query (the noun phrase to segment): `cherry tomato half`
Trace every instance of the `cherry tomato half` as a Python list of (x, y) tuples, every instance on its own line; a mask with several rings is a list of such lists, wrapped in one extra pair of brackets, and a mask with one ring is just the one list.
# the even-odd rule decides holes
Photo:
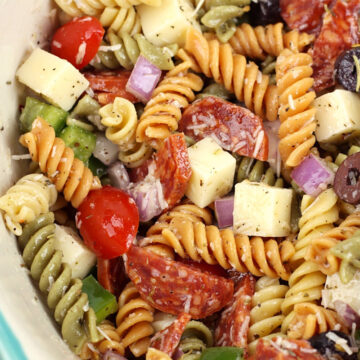
[(79, 207), (76, 216), (76, 223), (85, 244), (99, 257), (105, 259), (111, 259), (119, 256), (127, 252), (131, 245), (136, 235), (139, 223), (139, 217), (138, 210), (133, 199), (123, 191), (110, 186), (106, 186), (101, 189), (91, 191)]
[(55, 55), (68, 61), (78, 69), (81, 69), (87, 65), (95, 56), (98, 50), (105, 31), (98, 19), (88, 16), (77, 18), (75, 18), (58, 29), (54, 35), (51, 44), (51, 52)]

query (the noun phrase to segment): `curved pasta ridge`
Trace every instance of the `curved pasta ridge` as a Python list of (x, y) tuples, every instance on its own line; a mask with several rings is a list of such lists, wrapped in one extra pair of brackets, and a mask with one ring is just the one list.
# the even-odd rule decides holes
[(20, 143), (29, 150), (32, 160), (39, 163), (40, 170), (48, 176), (51, 182), (55, 184), (56, 190), (59, 192), (63, 191), (65, 200), (70, 201), (73, 207), (77, 208), (85, 198), (90, 190), (101, 188), (100, 180), (96, 176), (94, 177), (90, 169), (85, 166), (82, 161), (74, 157), (74, 153), (72, 149), (65, 146), (64, 142), (61, 138), (55, 137), (55, 130), (44, 120), (38, 117), (33, 123), (32, 130), (20, 137)]
[(119, 310), (116, 316), (117, 333), (120, 335), (121, 342), (125, 349), (129, 348), (133, 355), (137, 357), (146, 353), (150, 343), (150, 336), (155, 332), (151, 324), (154, 319), (153, 317), (154, 309), (146, 302), (141, 298), (134, 284), (130, 282), (126, 286), (118, 298)]
[(279, 56), (282, 51), (287, 48), (295, 52), (300, 52), (308, 45), (314, 41), (314, 35), (310, 35), (306, 33), (299, 33), (296, 29), (289, 32), (283, 33), (283, 23), (269, 24), (271, 25), (253, 27), (247, 23), (244, 23), (238, 26), (235, 33), (229, 41), (229, 42), (233, 49), (237, 54), (241, 54), (251, 58), (264, 60), (268, 54), (275, 57)]
[[(192, 68), (196, 71), (200, 71), (210, 78), (212, 78), (218, 83), (222, 83), (227, 90), (233, 92), (238, 100), (244, 102), (246, 107), (262, 118), (266, 117), (270, 121), (276, 120), (278, 111), (278, 100), (277, 87), (269, 84), (269, 76), (262, 73), (254, 62), (246, 63), (246, 57), (239, 54), (234, 54), (230, 44), (228, 43), (222, 44), (216, 39), (207, 40), (200, 32), (193, 28), (190, 28), (187, 33), (185, 45), (185, 50), (192, 59)], [(182, 57), (182, 52), (177, 55)]]
[(136, 140), (139, 142), (148, 142), (153, 148), (158, 148), (161, 141), (169, 136), (173, 132), (177, 130), (182, 114), (181, 110), (189, 105), (195, 98), (194, 91), (200, 91), (203, 86), (203, 82), (200, 77), (188, 71), (191, 66), (190, 61), (184, 61), (168, 72), (164, 79), (158, 85), (153, 92), (150, 100), (146, 105), (143, 113), (140, 118), (136, 133)]
[(73, 279), (70, 266), (62, 261), (63, 255), (61, 251), (55, 249), (55, 234), (54, 213), (46, 213), (38, 217), (24, 227), (22, 235), (18, 238), (20, 247), (22, 250), (22, 256), (26, 265), (30, 270), (31, 277), (38, 283), (40, 291), (47, 294), (47, 304), (52, 311), (56, 322), (60, 324), (62, 337), (69, 346), (76, 354), (80, 353), (83, 345), (87, 340), (96, 341), (100, 340), (101, 336), (97, 332), (95, 311), (90, 307), (87, 311), (83, 310), (88, 306), (88, 296), (81, 291), (83, 282), (79, 279)]
[(155, 243), (159, 243), (172, 249), (182, 258), (189, 258), (195, 261), (204, 261), (209, 264), (218, 264), (225, 269), (233, 268), (241, 272), (250, 272), (256, 276), (261, 276), (266, 275), (273, 278), (280, 277), (285, 280), (289, 279), (290, 274), (285, 263), (289, 260), (295, 251), (291, 242), (286, 240), (280, 243), (273, 239), (267, 240), (266, 241), (259, 237), (250, 238), (245, 235), (235, 235), (231, 229), (219, 230), (215, 225), (206, 225), (202, 222), (193, 222), (183, 217), (174, 217), (169, 224), (165, 223), (157, 223), (147, 231), (147, 236), (144, 240), (144, 244)]
[(309, 54), (303, 53), (295, 53), (288, 49), (284, 49), (277, 58), (276, 67), (276, 78), (279, 97), (279, 118), (281, 123), (278, 134), (280, 139), (279, 146), (280, 155), (286, 167), (295, 167), (309, 154), (311, 149), (315, 142), (314, 132), (316, 127), (315, 115), (316, 109), (311, 105), (316, 96), (315, 92), (310, 90), (314, 81), (312, 77), (312, 58)]
[(4, 219), (9, 230), (18, 236), (22, 234), (22, 225), (31, 222), (39, 215), (48, 212), (50, 207), (54, 204), (57, 198), (57, 192), (54, 186), (47, 177), (41, 174), (30, 174), (23, 177), (4, 194), (0, 199), (0, 209), (4, 211)]
[(249, 350), (250, 354), (255, 353), (256, 345), (259, 338), (272, 338), (275, 336), (282, 336), (281, 332), (278, 331), (285, 317), (281, 312), (281, 306), (284, 300), (288, 287), (285, 285), (281, 285), (278, 279), (272, 279), (265, 276), (257, 280), (255, 287), (255, 292), (252, 298), (252, 308), (250, 312), (250, 326), (248, 332), (248, 336)]

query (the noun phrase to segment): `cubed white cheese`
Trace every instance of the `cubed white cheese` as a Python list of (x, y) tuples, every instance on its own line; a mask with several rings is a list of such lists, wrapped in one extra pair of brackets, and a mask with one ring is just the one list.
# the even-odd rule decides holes
[(319, 97), (313, 102), (316, 109), (316, 116), (317, 126), (315, 134), (318, 141), (323, 142), (339, 143), (345, 140), (349, 135), (355, 136), (360, 134), (360, 97), (356, 94), (346, 90), (338, 89), (334, 91), (323, 95)]
[(221, 148), (213, 139), (208, 137), (200, 141), (194, 145), (188, 148), (188, 152), (192, 170), (192, 174), (186, 192), (186, 196), (199, 207), (205, 207), (215, 200), (227, 194), (232, 188), (234, 178), (236, 162), (235, 158)]
[(288, 236), (290, 232), (291, 206), (293, 191), (290, 189), (286, 189), (270, 186), (263, 183), (251, 182), (245, 179), (243, 182), (236, 184), (235, 188), (234, 207), (233, 217), (234, 221), (233, 225), (235, 233), (253, 236), (276, 237)]
[(144, 36), (155, 45), (160, 46), (176, 43), (180, 46), (183, 46), (185, 42), (185, 38), (187, 29), (192, 26), (200, 30), (200, 27), (194, 13), (194, 8), (189, 0), (162, 0), (161, 7), (155, 7), (147, 5), (141, 5), (137, 7)]
[(83, 278), (89, 273), (91, 269), (96, 263), (96, 255), (85, 246), (83, 242), (79, 236), (73, 229), (69, 227), (56, 225), (55, 234), (56, 241), (55, 244), (55, 248), (62, 251), (63, 255), (63, 262), (68, 264), (72, 270), (72, 276), (75, 278)]
[(85, 91), (89, 84), (86, 78), (71, 64), (67, 61), (37, 47), (17, 71), (16, 75), (19, 81), (44, 97), (48, 102), (61, 108), (66, 111), (72, 108), (79, 96)]

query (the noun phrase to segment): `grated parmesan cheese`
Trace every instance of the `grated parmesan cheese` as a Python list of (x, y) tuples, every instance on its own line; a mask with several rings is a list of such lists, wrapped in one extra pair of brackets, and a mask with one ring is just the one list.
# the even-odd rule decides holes
[(79, 46), (78, 51), (76, 57), (76, 64), (81, 64), (85, 56), (86, 48), (86, 42), (83, 41)]
[(13, 155), (10, 157), (14, 160), (26, 160), (31, 159), (31, 155), (29, 154), (22, 154), (18, 155)]

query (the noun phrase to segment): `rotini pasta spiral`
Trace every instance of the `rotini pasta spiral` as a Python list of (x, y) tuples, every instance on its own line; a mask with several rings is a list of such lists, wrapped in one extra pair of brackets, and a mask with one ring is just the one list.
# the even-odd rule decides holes
[(255, 287), (255, 293), (252, 298), (252, 308), (250, 314), (250, 327), (248, 332), (249, 352), (251, 354), (255, 353), (256, 344), (259, 338), (268, 337), (281, 336), (281, 333), (276, 330), (280, 329), (282, 323), (284, 319), (284, 315), (281, 312), (281, 305), (284, 300), (285, 295), (288, 289), (288, 286), (280, 284), (278, 279), (274, 279), (264, 276), (257, 280)]
[(121, 342), (124, 348), (129, 348), (133, 355), (137, 357), (146, 353), (150, 343), (150, 336), (155, 332), (151, 324), (153, 320), (153, 308), (142, 299), (135, 287), (133, 283), (128, 283), (120, 295), (118, 300), (119, 308), (116, 318), (117, 332), (121, 338)]
[[(232, 47), (227, 43), (222, 45), (217, 39), (208, 40), (198, 31), (191, 27), (187, 33), (185, 45), (185, 51), (193, 57), (193, 70), (198, 72), (198, 69), (208, 77), (212, 78), (218, 83), (222, 83), (226, 89), (234, 93), (237, 99), (244, 102), (246, 107), (261, 117), (265, 117), (270, 121), (276, 120), (278, 109), (278, 98), (276, 86), (269, 85), (269, 76), (262, 74), (258, 67), (255, 63), (251, 62), (247, 64), (245, 56), (237, 54), (233, 54)], [(178, 56), (182, 56), (182, 54), (178, 52)]]
[(131, 35), (137, 34), (141, 32), (141, 25), (139, 16), (133, 6), (127, 8), (111, 7), (106, 7), (102, 13), (100, 17), (100, 21), (103, 27), (108, 28), (119, 34), (122, 32), (128, 33)]
[(356, 231), (360, 229), (360, 212), (355, 212), (347, 217), (339, 226), (329, 231), (317, 238), (313, 239), (306, 252), (305, 259), (316, 263), (319, 267), (322, 273), (327, 275), (331, 275), (339, 271), (340, 263), (341, 263), (340, 259), (330, 252), (330, 249), (336, 245), (340, 241), (345, 240), (353, 236)]
[(174, 217), (169, 224), (160, 222), (156, 224), (148, 230), (147, 236), (144, 240), (145, 244), (158, 243), (165, 245), (173, 249), (180, 257), (184, 258), (188, 257), (195, 261), (203, 260), (209, 264), (218, 264), (225, 269), (233, 268), (241, 272), (250, 272), (257, 276), (261, 276), (266, 275), (273, 278), (280, 277), (285, 280), (289, 279), (290, 273), (286, 267), (285, 263), (290, 259), (294, 252), (294, 248), (290, 241), (284, 241), (280, 244), (273, 239), (265, 241), (259, 237), (250, 238), (245, 235), (234, 235), (233, 231), (229, 229), (220, 230), (215, 226), (211, 225), (207, 226), (201, 222), (194, 222), (182, 217)]
[(94, 343), (85, 343), (80, 353), (79, 357), (84, 360), (99, 360), (103, 357), (100, 357), (109, 350), (121, 355), (124, 355), (125, 349), (120, 341), (120, 337), (115, 328), (113, 324), (109, 320), (105, 320), (97, 326), (100, 333), (103, 334), (104, 338), (98, 342)]
[(86, 294), (81, 292), (83, 282), (79, 279), (72, 279), (71, 270), (70, 265), (61, 262), (63, 256), (61, 250), (55, 250), (55, 240), (54, 233), (55, 229), (53, 213), (46, 213), (38, 217), (24, 227), (22, 235), (18, 239), (24, 261), (30, 272), (33, 279), (38, 282), (40, 291), (47, 294), (47, 303), (49, 307), (54, 313), (54, 318), (61, 326), (61, 333), (64, 340), (76, 354), (80, 353), (83, 345), (86, 341), (97, 342), (103, 337), (98, 334), (96, 327), (96, 317), (92, 308), (85, 312), (86, 307), (88, 307), (88, 298)]
[(13, 233), (18, 236), (22, 234), (22, 228), (21, 224), (25, 224), (31, 222), (39, 215), (48, 212), (50, 207), (54, 204), (57, 198), (57, 192), (53, 184), (51, 184), (50, 180), (41, 174), (31, 174), (23, 177), (0, 198), (0, 209), (4, 211), (4, 219), (9, 230)]
[(320, 195), (315, 198), (308, 195), (304, 195), (301, 204), (301, 213), (302, 215), (299, 221), (299, 226), (300, 230), (298, 234), (295, 246), (296, 253), (291, 259), (292, 268), (304, 261), (307, 249), (313, 239), (321, 235), (330, 230), (334, 227), (334, 223), (338, 221), (339, 217), (339, 210), (337, 204), (338, 199), (333, 189), (331, 187), (320, 194)]
[(74, 157), (74, 153), (72, 149), (66, 146), (62, 139), (55, 137), (55, 130), (44, 120), (38, 117), (33, 123), (32, 130), (21, 136), (19, 141), (23, 146), (28, 148), (33, 161), (38, 162), (42, 172), (47, 174), (51, 182), (53, 182), (58, 192), (63, 191), (64, 197), (67, 201), (71, 201), (72, 206), (77, 208), (85, 198), (90, 190), (99, 188), (101, 187), (100, 180), (92, 174), (89, 168), (85, 167), (82, 161)]
[(316, 96), (314, 91), (309, 91), (313, 84), (312, 71), (312, 58), (309, 54), (301, 53), (294, 53), (286, 48), (277, 58), (276, 69), (276, 76), (280, 107), (279, 114), (281, 125), (279, 129), (279, 139), (280, 137), (279, 149), (280, 155), (286, 167), (295, 167), (309, 154), (311, 148), (315, 142), (315, 137), (313, 133), (316, 127), (315, 116), (316, 109), (310, 106)]
[(314, 35), (310, 35), (306, 33), (299, 33), (296, 29), (286, 33), (283, 33), (283, 23), (272, 24), (265, 26), (258, 26), (254, 28), (251, 25), (244, 23), (238, 26), (234, 35), (229, 41), (230, 44), (236, 53), (244, 55), (251, 58), (264, 60), (267, 55), (278, 57), (284, 48), (287, 48), (295, 52), (299, 52), (314, 41)]
[(147, 104), (141, 117), (136, 132), (136, 140), (139, 142), (148, 142), (153, 148), (159, 148), (159, 142), (169, 136), (171, 132), (175, 131), (178, 127), (178, 123), (182, 116), (181, 109), (187, 107), (189, 103), (195, 99), (194, 91), (200, 91), (203, 86), (203, 82), (199, 76), (188, 72), (191, 65), (190, 61), (185, 61), (176, 66), (173, 70), (169, 71), (166, 76), (159, 84), (154, 91), (150, 100)]
[(333, 330), (340, 330), (346, 332), (346, 329), (342, 324), (336, 312), (311, 303), (301, 303), (294, 306), (294, 315), (287, 334), (289, 338), (298, 339), (308, 339), (317, 334)]

